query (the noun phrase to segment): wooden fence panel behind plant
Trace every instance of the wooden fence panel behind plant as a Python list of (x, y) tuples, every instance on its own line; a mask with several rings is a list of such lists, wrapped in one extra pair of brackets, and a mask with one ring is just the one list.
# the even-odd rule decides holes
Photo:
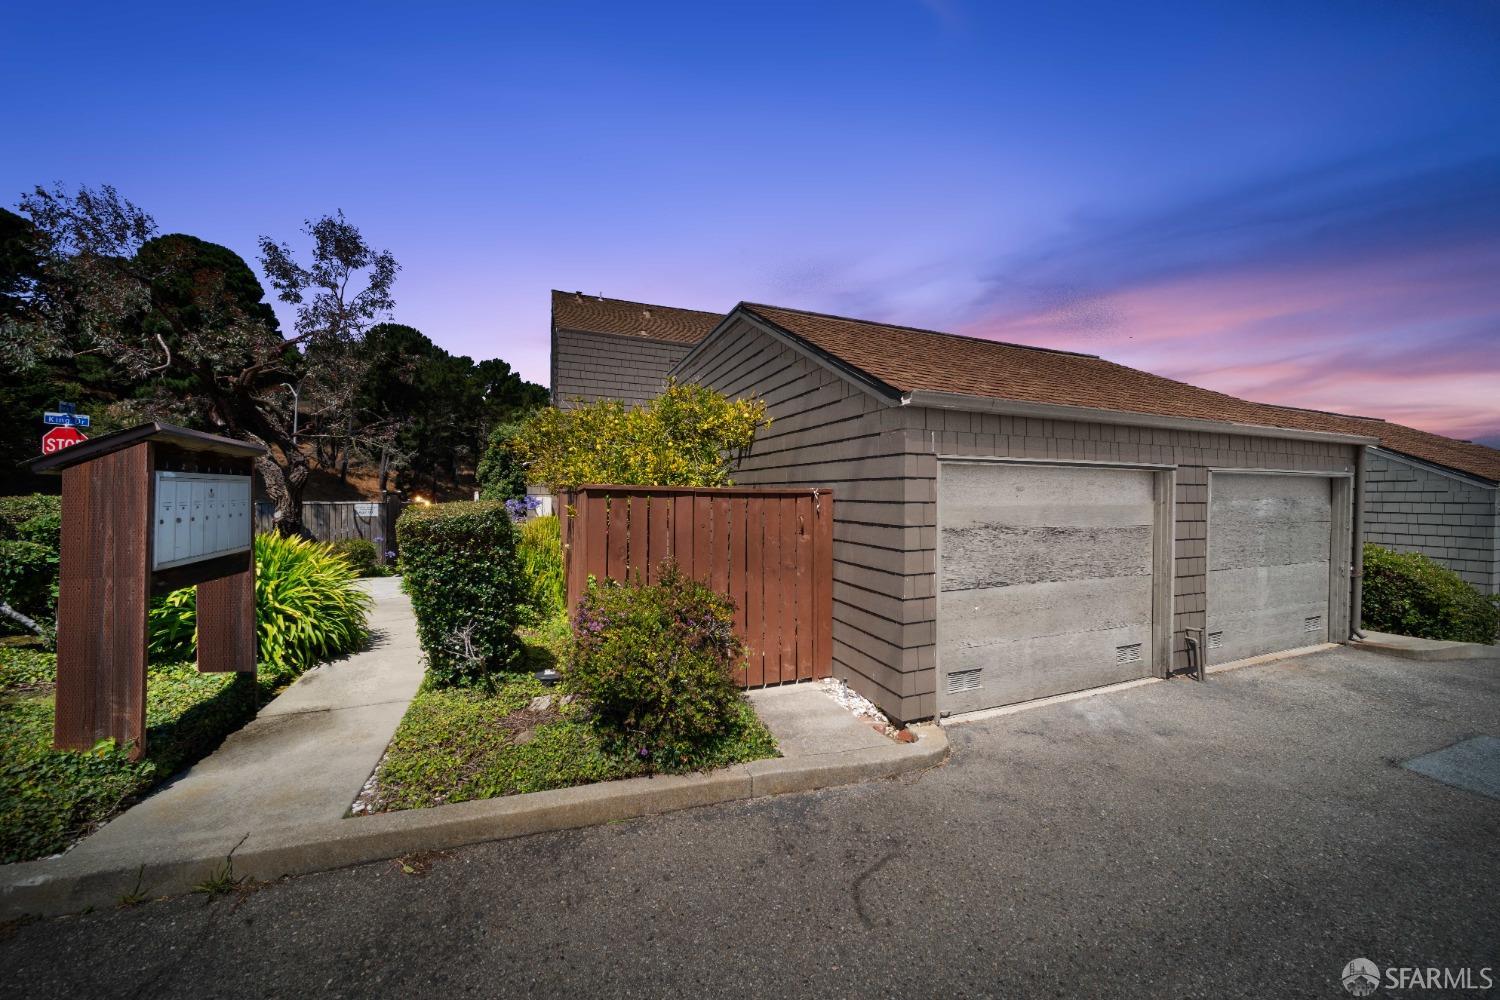
[(833, 496), (831, 491), (748, 488), (695, 488), (586, 486), (558, 498), (565, 555), (567, 603), (570, 614), (575, 612), (589, 578), (655, 582), (664, 561), (673, 560), (683, 572), (734, 600), (736, 630), (746, 644), (749, 659), (739, 681), (749, 688), (832, 675)]

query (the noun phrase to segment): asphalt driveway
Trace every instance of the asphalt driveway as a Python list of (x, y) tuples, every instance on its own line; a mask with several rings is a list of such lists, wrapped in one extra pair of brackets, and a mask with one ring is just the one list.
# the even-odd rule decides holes
[(1212, 676), (1206, 685), (1176, 680), (952, 728), (954, 759), (922, 775), (467, 848), (439, 857), (286, 880), (238, 898), (192, 897), (0, 930), (0, 994), (26, 997), (383, 995), (780, 996), (1344, 996), (1338, 973), (1355, 956), (1386, 966), (1500, 967), (1500, 802), (1398, 767), (1400, 762), (1478, 734), (1500, 735), (1500, 660), (1424, 664), (1342, 649)]

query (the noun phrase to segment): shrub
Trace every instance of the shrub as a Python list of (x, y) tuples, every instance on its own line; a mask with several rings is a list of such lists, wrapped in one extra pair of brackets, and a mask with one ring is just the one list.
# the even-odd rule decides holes
[(1500, 597), (1482, 594), (1457, 574), (1419, 553), (1399, 553), (1371, 544), (1364, 545), (1364, 573), (1362, 595), (1362, 617), (1365, 628), (1422, 638), (1485, 643), (1494, 643), (1500, 633)]
[(669, 563), (655, 585), (590, 584), (577, 612), (575, 652), (564, 676), (569, 689), (585, 698), (595, 711), (599, 726), (615, 749), (633, 752), (657, 769), (672, 770), (695, 767), (706, 747), (729, 725), (741, 696), (733, 676), (744, 657), (744, 648), (733, 630), (733, 602), (685, 576)]
[(349, 562), (358, 577), (368, 577), (380, 575), (383, 569), (378, 560), (378, 552), (373, 542), (359, 538), (349, 538), (334, 542), (331, 546), (335, 554)]
[(61, 500), (59, 496), (44, 494), (25, 495), (0, 497), (0, 537), (14, 538), (19, 536), (17, 532), (22, 525), (38, 517), (53, 516), (60, 520), (61, 512)]
[[(316, 662), (360, 648), (368, 638), (366, 620), (371, 597), (356, 586), (353, 567), (326, 545), (273, 534), (255, 536), (257, 630), (259, 671), (271, 678), (296, 676)], [(194, 652), (196, 588), (183, 588), (155, 602), (149, 614), (150, 651), (156, 657), (189, 657)]]
[(552, 617), (563, 610), (565, 601), (564, 565), (559, 523), (557, 516), (534, 517), (520, 524), (517, 553), (526, 589), (526, 601), (537, 621)]
[(58, 556), (56, 549), (31, 541), (0, 539), (0, 602), (17, 612), (44, 624), (51, 620), (55, 609)]
[(497, 425), (490, 434), (485, 451), (476, 468), (476, 478), (481, 485), (481, 499), (502, 501), (525, 497), (527, 485), (526, 471), (514, 449), (512, 443), (520, 427), (519, 423), (508, 422)]
[(12, 630), (18, 627), (37, 632), (49, 643), (52, 637), (56, 602), (61, 508), (60, 497), (44, 494), (0, 497), (0, 603), (36, 623), (34, 629), (28, 627), (12, 614), (0, 616), (0, 628)]
[(441, 686), (483, 684), (490, 673), (517, 665), (522, 649), (515, 632), (524, 608), (526, 589), (517, 558), (518, 532), (502, 502), (475, 501), (408, 507), (397, 523), (404, 591), (411, 597), (420, 640), (433, 681)]
[(700, 385), (669, 382), (663, 394), (642, 406), (631, 408), (617, 400), (605, 400), (565, 410), (549, 408), (531, 414), (509, 442), (508, 448), (525, 467), (529, 482), (546, 484), (558, 493), (586, 483), (716, 487), (731, 485), (730, 475), (734, 454), (750, 447), (759, 429), (769, 424), (762, 400), (734, 400)]

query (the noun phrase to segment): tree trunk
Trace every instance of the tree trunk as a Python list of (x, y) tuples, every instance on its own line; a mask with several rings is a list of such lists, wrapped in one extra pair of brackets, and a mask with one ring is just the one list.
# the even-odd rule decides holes
[(379, 489), (383, 496), (387, 492), (390, 468), (388, 448), (383, 446), (381, 452), (381, 456), (379, 468)]
[(256, 467), (262, 477), (267, 493), (275, 505), (273, 524), (275, 531), (283, 536), (311, 538), (301, 517), (302, 498), (309, 472), (308, 457), (299, 450), (293, 449), (285, 453), (288, 467), (284, 470), (268, 453), (256, 460)]

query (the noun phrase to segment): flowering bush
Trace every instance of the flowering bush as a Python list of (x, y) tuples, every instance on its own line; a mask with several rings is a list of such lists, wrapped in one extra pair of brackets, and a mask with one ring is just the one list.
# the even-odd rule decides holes
[(698, 766), (705, 751), (736, 719), (742, 696), (733, 677), (744, 658), (743, 645), (733, 631), (733, 603), (666, 564), (657, 583), (650, 585), (623, 585), (617, 582), (591, 583), (577, 610), (575, 654), (565, 674), (565, 685), (592, 705), (599, 726), (614, 751), (633, 753), (654, 770), (683, 770)]
[(538, 497), (529, 495), (522, 497), (505, 500), (505, 507), (508, 513), (514, 521), (520, 522), (535, 514), (540, 507), (542, 500)]

